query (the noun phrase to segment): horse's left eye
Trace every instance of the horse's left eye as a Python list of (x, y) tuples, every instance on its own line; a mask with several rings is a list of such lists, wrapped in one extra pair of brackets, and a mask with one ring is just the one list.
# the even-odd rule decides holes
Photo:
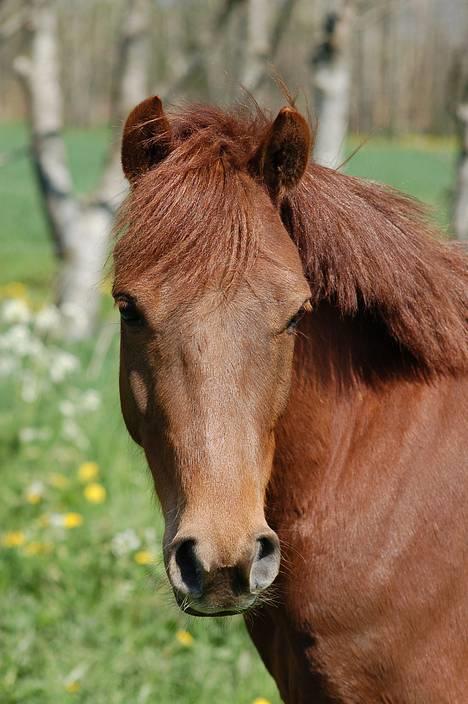
[(290, 334), (294, 333), (299, 323), (309, 308), (310, 303), (305, 302), (297, 312), (289, 320), (286, 327), (286, 331)]

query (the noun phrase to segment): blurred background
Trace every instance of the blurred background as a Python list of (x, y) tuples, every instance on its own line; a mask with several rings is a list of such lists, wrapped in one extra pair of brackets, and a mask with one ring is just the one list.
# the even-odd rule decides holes
[(113, 219), (126, 191), (119, 164), (119, 137), (126, 114), (142, 97), (157, 92), (170, 108), (190, 99), (226, 105), (249, 101), (248, 93), (273, 113), (285, 100), (274, 78), (280, 76), (316, 128), (315, 160), (395, 186), (427, 202), (446, 237), (468, 240), (468, 2), (459, 0), (181, 0), (0, 0), (0, 462), (2, 483), (0, 511), (0, 702), (46, 704), (71, 701), (99, 704), (215, 704), (280, 704), (276, 690), (245, 634), (242, 619), (195, 620), (177, 611), (166, 584), (160, 550), (161, 520), (143, 457), (129, 440), (120, 417), (118, 394), (118, 320), (111, 303), (109, 255)]

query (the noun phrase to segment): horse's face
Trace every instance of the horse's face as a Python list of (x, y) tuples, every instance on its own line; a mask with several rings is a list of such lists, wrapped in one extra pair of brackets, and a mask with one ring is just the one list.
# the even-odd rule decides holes
[(145, 451), (165, 518), (164, 554), (167, 571), (178, 603), (195, 615), (227, 614), (248, 609), (277, 576), (280, 559), (279, 540), (266, 523), (264, 512), (265, 494), (271, 472), (275, 445), (274, 428), (286, 402), (291, 375), (295, 325), (306, 308), (310, 292), (302, 270), (299, 256), (264, 188), (252, 179), (262, 224), (261, 249), (254, 263), (228, 297), (217, 280), (192, 290), (187, 281), (170, 272), (159, 272), (157, 264), (121, 288), (117, 266), (114, 294), (122, 315), (120, 385), (122, 410), (129, 433)]

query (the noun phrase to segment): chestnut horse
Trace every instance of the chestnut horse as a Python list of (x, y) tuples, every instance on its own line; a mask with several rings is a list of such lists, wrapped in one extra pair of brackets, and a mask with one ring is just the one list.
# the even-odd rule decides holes
[(462, 704), (468, 702), (468, 668), (467, 259), (457, 247), (436, 240), (419, 204), (392, 190), (308, 162), (312, 138), (307, 124), (293, 106), (284, 107), (273, 121), (263, 113), (195, 106), (167, 116), (156, 96), (138, 105), (128, 117), (123, 136), (122, 163), (132, 189), (120, 218), (121, 235), (116, 244), (114, 296), (121, 313), (120, 401), (128, 431), (146, 454), (165, 519), (163, 550), (168, 577), (179, 605), (190, 614), (209, 616), (244, 612), (248, 630), (286, 703)]

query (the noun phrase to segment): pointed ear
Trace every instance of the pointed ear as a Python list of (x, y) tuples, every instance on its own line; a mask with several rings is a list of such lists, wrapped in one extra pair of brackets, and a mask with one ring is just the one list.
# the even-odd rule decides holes
[(250, 163), (251, 172), (258, 178), (262, 179), (267, 186), (274, 204), (279, 204), (289, 190), (297, 184), (305, 172), (309, 156), (311, 144), (311, 135), (309, 127), (305, 119), (294, 109), (290, 107), (283, 107), (279, 113), (261, 144), (255, 153)]
[(140, 103), (132, 110), (127, 119), (123, 131), (121, 153), (122, 166), (126, 177), (131, 184), (136, 178), (164, 159), (171, 152), (171, 128), (163, 109), (161, 99), (154, 95)]

